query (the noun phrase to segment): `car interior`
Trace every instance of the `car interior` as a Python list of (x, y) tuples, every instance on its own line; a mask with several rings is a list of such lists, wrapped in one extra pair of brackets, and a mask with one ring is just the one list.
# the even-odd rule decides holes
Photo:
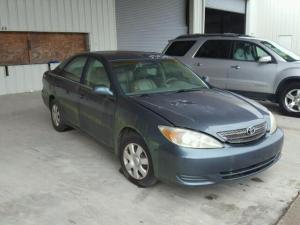
[(114, 67), (114, 71), (117, 77), (119, 83), (122, 89), (126, 93), (135, 93), (149, 91), (169, 90), (189, 88), (197, 87), (197, 80), (199, 83), (199, 79), (196, 78), (195, 80), (191, 79), (191, 76), (186, 76), (183, 71), (173, 70), (173, 65), (169, 64), (174, 62), (156, 63), (148, 63), (128, 63), (127, 65), (123, 64)]
[(85, 79), (85, 84), (91, 87), (100, 86), (110, 87), (110, 83), (104, 67), (102, 66), (95, 66), (91, 65), (90, 69), (87, 71)]

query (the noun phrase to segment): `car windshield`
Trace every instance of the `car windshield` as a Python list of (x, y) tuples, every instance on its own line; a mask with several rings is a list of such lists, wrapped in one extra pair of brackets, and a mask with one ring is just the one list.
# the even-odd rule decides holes
[(294, 53), (273, 42), (267, 41), (262, 41), (261, 43), (268, 48), (274, 52), (288, 62), (300, 61), (300, 57)]
[(183, 64), (174, 59), (166, 58), (160, 58), (162, 59), (148, 60), (140, 60), (118, 61), (112, 62), (113, 71), (116, 77), (121, 88), (126, 95), (135, 95), (159, 93), (182, 91), (190, 91), (202, 89), (209, 87), (199, 77)]

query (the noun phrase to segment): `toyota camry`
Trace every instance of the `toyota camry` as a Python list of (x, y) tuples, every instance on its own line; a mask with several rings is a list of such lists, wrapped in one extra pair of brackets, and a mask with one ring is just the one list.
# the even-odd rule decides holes
[(277, 128), (275, 119), (271, 112), (261, 105), (254, 101), (228, 91), (214, 88), (184, 65), (175, 59), (155, 53), (139, 52), (112, 51), (84, 53), (76, 55), (66, 60), (53, 70), (44, 73), (42, 95), (44, 102), (51, 112), (51, 120), (54, 128), (61, 132), (66, 130), (70, 127), (79, 129), (85, 132), (114, 152), (119, 159), (124, 176), (137, 185), (145, 187), (154, 185), (158, 180), (192, 186), (204, 185), (246, 177), (260, 172), (272, 166), (280, 157), (283, 141), (283, 133), (281, 129)]

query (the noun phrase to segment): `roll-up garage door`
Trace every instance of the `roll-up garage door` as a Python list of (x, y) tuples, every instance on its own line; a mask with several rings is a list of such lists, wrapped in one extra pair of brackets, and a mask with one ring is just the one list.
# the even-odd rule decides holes
[(168, 40), (172, 39), (179, 35), (186, 34), (188, 30), (186, 14), (187, 5), (187, 1), (183, 0), (116, 0), (117, 33), (118, 50), (156, 51), (161, 52), (168, 42)]
[(207, 8), (215, 9), (238, 13), (245, 14), (246, 8), (246, 0), (206, 0), (206, 4), (205, 2)]

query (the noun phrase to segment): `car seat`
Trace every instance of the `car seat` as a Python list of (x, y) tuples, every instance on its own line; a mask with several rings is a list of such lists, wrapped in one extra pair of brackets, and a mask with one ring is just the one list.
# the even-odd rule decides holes
[(134, 80), (131, 90), (135, 92), (136, 91), (143, 91), (155, 89), (157, 88), (157, 86), (153, 80), (149, 78), (149, 74), (147, 72), (147, 68), (139, 68), (133, 73), (135, 82)]
[(110, 83), (105, 70), (104, 67), (97, 67), (92, 70), (92, 71), (88, 73), (86, 78), (88, 87), (89, 86), (102, 86), (109, 87), (110, 85)]
[(130, 71), (119, 71), (121, 72), (117, 72), (117, 77), (120, 85), (122, 89), (125, 93), (130, 92), (130, 85), (133, 79), (133, 73)]

